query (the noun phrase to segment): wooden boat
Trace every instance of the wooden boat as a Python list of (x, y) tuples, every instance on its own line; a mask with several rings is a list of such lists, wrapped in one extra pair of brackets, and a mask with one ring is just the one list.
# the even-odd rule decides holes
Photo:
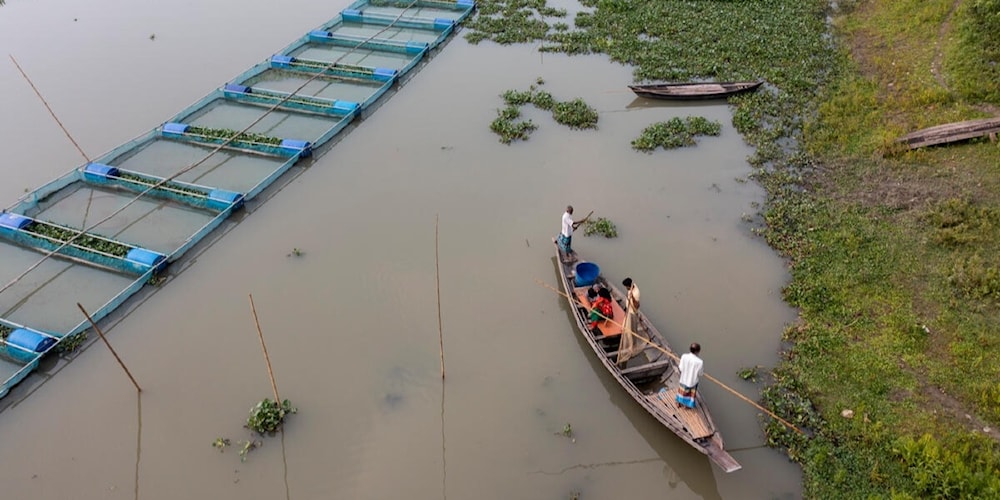
[(596, 329), (600, 335), (588, 330), (590, 306), (586, 296), (588, 287), (575, 287), (574, 267), (579, 260), (577, 254), (567, 255), (554, 244), (562, 287), (570, 303), (577, 328), (609, 373), (634, 400), (663, 425), (706, 456), (727, 473), (739, 470), (742, 466), (725, 451), (723, 439), (717, 429), (701, 394), (697, 394), (696, 408), (679, 407), (675, 401), (679, 379), (679, 369), (669, 345), (644, 314), (638, 312), (639, 331), (649, 339), (649, 344), (638, 339), (637, 343), (647, 346), (621, 366), (617, 364), (617, 352), (625, 314), (623, 307), (627, 296), (602, 275), (597, 278), (597, 284), (608, 288), (614, 299), (614, 320), (600, 322)]
[(957, 122), (921, 129), (898, 138), (897, 142), (912, 150), (924, 147), (961, 141), (979, 137), (989, 136), (992, 141), (996, 141), (998, 133), (1000, 133), (1000, 116), (990, 118)]
[(659, 84), (629, 85), (630, 89), (638, 96), (655, 99), (674, 100), (697, 100), (718, 99), (756, 90), (762, 85), (764, 81), (749, 82), (714, 82), (692, 83), (669, 83)]

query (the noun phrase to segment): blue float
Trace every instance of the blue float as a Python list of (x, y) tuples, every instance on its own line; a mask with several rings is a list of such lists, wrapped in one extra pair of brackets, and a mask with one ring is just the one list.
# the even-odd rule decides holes
[(4, 213), (0, 215), (0, 227), (17, 230), (19, 230), (25, 227), (33, 221), (32, 219), (13, 213)]
[(88, 179), (98, 180), (100, 181), (105, 180), (109, 177), (113, 177), (118, 176), (119, 170), (115, 167), (98, 163), (89, 163), (84, 170), (84, 177)]
[(21, 328), (13, 330), (7, 338), (5, 347), (7, 355), (21, 362), (27, 363), (35, 359), (37, 355), (45, 352), (56, 343), (56, 339), (51, 337), (45, 336), (33, 331)]

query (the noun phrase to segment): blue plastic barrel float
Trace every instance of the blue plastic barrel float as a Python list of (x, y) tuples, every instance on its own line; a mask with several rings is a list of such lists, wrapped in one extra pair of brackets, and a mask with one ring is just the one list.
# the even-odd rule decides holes
[(33, 331), (21, 328), (22, 329), (16, 329), (10, 333), (6, 340), (7, 345), (5, 346), (7, 355), (16, 360), (26, 363), (32, 361), (37, 355), (46, 351), (56, 343), (56, 339), (42, 335)]
[(580, 262), (575, 267), (575, 284), (579, 287), (591, 286), (595, 283), (600, 273), (600, 269), (597, 264), (590, 262)]

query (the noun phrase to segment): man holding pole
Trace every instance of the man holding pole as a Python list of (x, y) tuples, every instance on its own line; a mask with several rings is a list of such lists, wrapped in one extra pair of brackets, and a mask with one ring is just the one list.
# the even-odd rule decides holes
[(697, 389), (700, 377), (703, 373), (703, 361), (698, 355), (700, 352), (700, 346), (697, 342), (690, 345), (690, 352), (681, 356), (679, 365), (680, 375), (678, 392), (676, 399), (678, 407), (685, 406), (689, 408), (695, 408)]
[(567, 255), (565, 262), (568, 263), (575, 261), (575, 256), (571, 246), (572, 237), (573, 231), (579, 227), (587, 218), (575, 222), (572, 218), (574, 210), (572, 205), (568, 205), (562, 217), (561, 231), (557, 240), (559, 248)]

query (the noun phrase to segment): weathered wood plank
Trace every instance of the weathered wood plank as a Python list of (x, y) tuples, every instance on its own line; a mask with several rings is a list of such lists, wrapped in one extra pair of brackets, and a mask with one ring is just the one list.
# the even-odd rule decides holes
[(917, 149), (923, 147), (960, 141), (979, 137), (995, 135), (1000, 131), (1000, 117), (965, 121), (941, 125), (915, 131), (898, 138), (897, 142), (906, 145), (908, 149)]

